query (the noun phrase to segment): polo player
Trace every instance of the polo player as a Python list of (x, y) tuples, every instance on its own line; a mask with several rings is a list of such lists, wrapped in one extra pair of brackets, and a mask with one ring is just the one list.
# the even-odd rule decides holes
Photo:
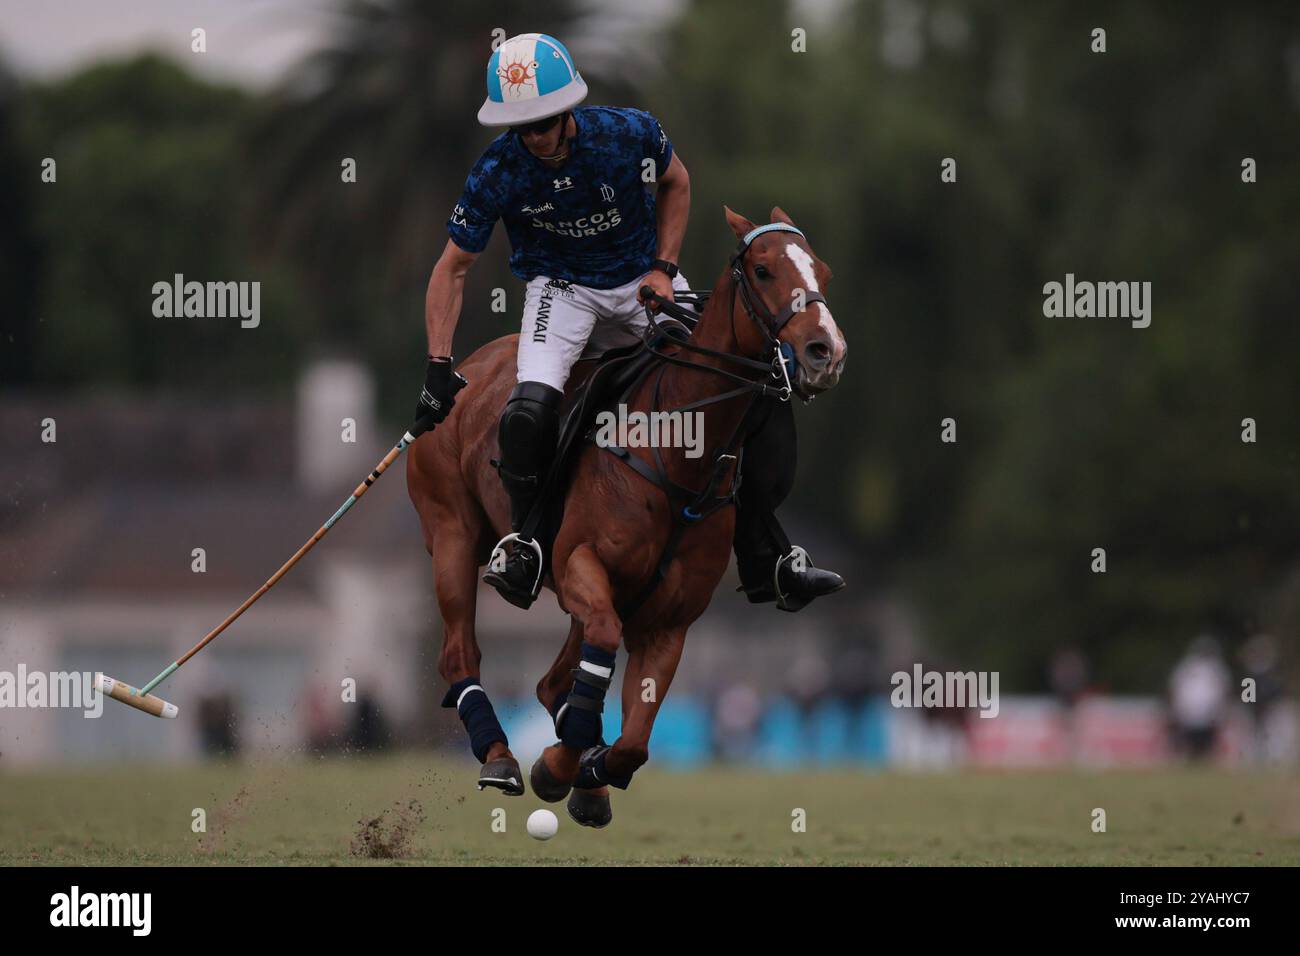
[[(465, 274), (486, 246), (496, 220), (503, 220), (511, 247), (510, 270), (526, 283), (517, 365), (517, 382), (499, 419), (500, 477), (510, 499), (512, 531), (497, 544), (484, 579), (512, 604), (528, 609), (541, 589), (544, 562), (541, 544), (520, 534), (556, 451), (561, 398), (572, 367), (581, 356), (639, 342), (648, 322), (640, 289), (645, 285), (666, 302), (689, 286), (676, 265), (689, 216), (691, 178), (660, 123), (648, 113), (631, 108), (580, 106), (589, 91), (564, 44), (546, 34), (530, 33), (509, 38), (491, 55), (487, 67), (487, 96), (477, 115), (482, 126), (508, 128), (494, 139), (473, 167), (447, 224), (449, 239), (432, 272), (426, 293), (427, 371), (415, 417), (441, 423), (454, 406), (452, 340), (461, 312)], [(793, 412), (787, 399), (762, 398), (761, 426), (745, 444), (744, 479), (737, 501), (734, 545), (742, 588), (752, 603), (774, 601), (781, 610), (795, 611), (845, 585), (839, 574), (812, 566), (805, 550), (791, 544), (773, 513), (793, 484), (796, 446)]]

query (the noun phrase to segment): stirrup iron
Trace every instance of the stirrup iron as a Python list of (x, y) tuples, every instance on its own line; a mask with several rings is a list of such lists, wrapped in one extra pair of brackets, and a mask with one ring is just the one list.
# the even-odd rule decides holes
[(531, 595), (535, 598), (540, 593), (545, 564), (543, 552), (540, 543), (534, 538), (524, 538), (517, 532), (511, 532), (502, 538), (495, 547), (489, 560), (489, 570), (499, 573), (504, 571), (508, 555), (504, 546), (511, 541), (517, 546), (526, 546), (531, 548), (537, 556), (538, 569), (536, 577), (530, 590)]
[(795, 567), (796, 571), (805, 570), (813, 564), (812, 560), (807, 551), (801, 546), (793, 545), (790, 552), (777, 560), (773, 577), (773, 583), (777, 606), (782, 609), (789, 609), (786, 601), (787, 595), (782, 591), (779, 579), (781, 569), (787, 561), (794, 561), (800, 563), (802, 567)]

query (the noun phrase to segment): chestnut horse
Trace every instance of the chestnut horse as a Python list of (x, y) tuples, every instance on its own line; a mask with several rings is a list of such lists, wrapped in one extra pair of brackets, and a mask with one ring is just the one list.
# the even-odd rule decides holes
[[(608, 775), (626, 779), (647, 760), (651, 728), (676, 671), (688, 628), (703, 613), (728, 565), (735, 519), (734, 507), (719, 506), (691, 522), (681, 522), (681, 502), (614, 455), (589, 443), (575, 452), (563, 518), (553, 542), (547, 582), (572, 620), (568, 638), (553, 666), (537, 685), (537, 697), (552, 715), (572, 686), (583, 640), (611, 653), (624, 645), (629, 658), (622, 682), (622, 733), (604, 756)], [(767, 229), (759, 230), (747, 219), (726, 208), (726, 219), (743, 244), (718, 280), (688, 341), (659, 346), (672, 360), (644, 379), (625, 399), (629, 410), (675, 409), (701, 403), (705, 455), (689, 460), (680, 449), (662, 449), (662, 469), (680, 489), (734, 488), (737, 442), (748, 412), (759, 395), (778, 391), (807, 400), (838, 382), (847, 347), (821, 294), (831, 274), (779, 207)], [(432, 558), (437, 600), (445, 628), (438, 669), (449, 685), (478, 676), (481, 657), (474, 627), (479, 572), (497, 539), (509, 530), (509, 503), (491, 460), (499, 457), (497, 422), (515, 381), (517, 335), (483, 345), (458, 367), (468, 381), (446, 422), (417, 439), (407, 460), (408, 490), (420, 518), (425, 544)], [(573, 788), (569, 811), (581, 822), (600, 827), (609, 820), (607, 789), (580, 773), (581, 751), (558, 742), (545, 750), (532, 770), (533, 790), (546, 801), (559, 801)], [(519, 768), (505, 742), (496, 742), (483, 760)], [(650, 448), (627, 449), (653, 469), (655, 459)], [(795, 368), (790, 379), (782, 375), (781, 343)], [(585, 801), (586, 821), (575, 812), (574, 800)], [(625, 621), (618, 609), (640, 603)]]

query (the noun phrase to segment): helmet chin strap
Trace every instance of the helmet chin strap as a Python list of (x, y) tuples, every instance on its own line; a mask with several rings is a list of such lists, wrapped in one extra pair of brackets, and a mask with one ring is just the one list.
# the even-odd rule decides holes
[(568, 150), (566, 134), (570, 111), (565, 111), (561, 118), (560, 125), (561, 134), (559, 140), (560, 147), (556, 153), (548, 156), (539, 156), (538, 158), (544, 161), (555, 162), (566, 158), (568, 154)]

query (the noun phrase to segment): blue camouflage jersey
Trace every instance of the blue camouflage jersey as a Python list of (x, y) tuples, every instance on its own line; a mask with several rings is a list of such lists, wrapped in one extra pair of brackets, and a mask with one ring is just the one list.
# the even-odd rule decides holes
[(657, 120), (641, 110), (592, 106), (573, 110), (577, 133), (571, 141), (568, 160), (552, 168), (530, 153), (516, 134), (507, 130), (491, 143), (472, 169), (448, 223), (449, 235), (466, 252), (480, 253), (486, 246), (496, 219), (503, 219), (512, 250), (509, 262), (512, 273), (526, 281), (540, 275), (596, 289), (610, 289), (635, 280), (647, 272), (656, 250), (655, 197), (641, 177), (645, 159), (653, 159), (656, 181), (667, 170), (674, 149)]

